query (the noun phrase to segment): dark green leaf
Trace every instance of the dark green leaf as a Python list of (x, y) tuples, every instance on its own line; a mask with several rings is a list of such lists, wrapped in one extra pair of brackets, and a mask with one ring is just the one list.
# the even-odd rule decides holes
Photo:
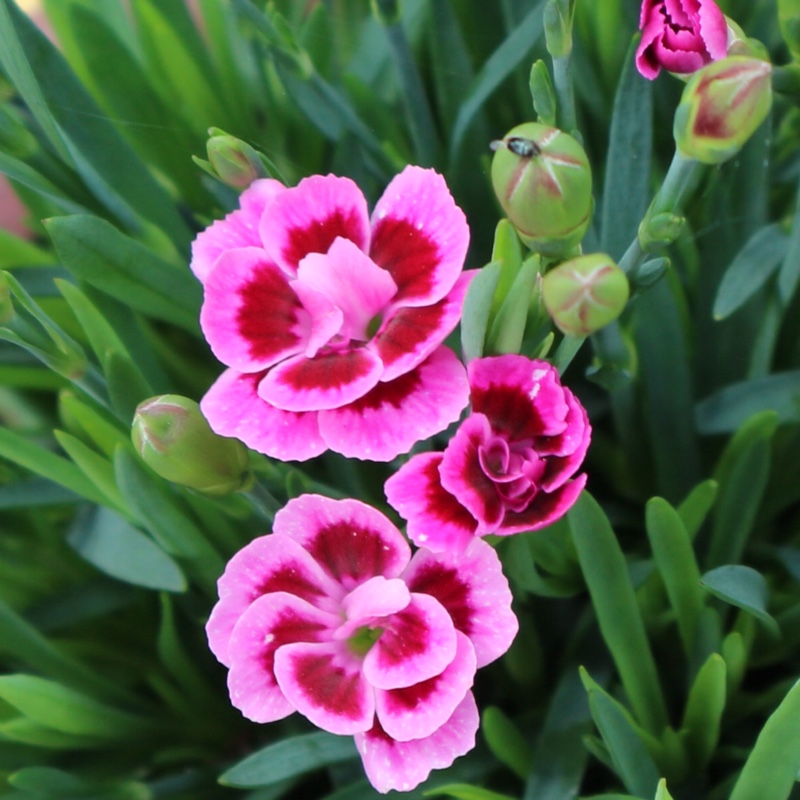
[(722, 716), (726, 703), (726, 691), (727, 672), (725, 660), (718, 653), (713, 653), (699, 671), (691, 688), (687, 702), (682, 724), (681, 735), (684, 739), (686, 752), (695, 768), (699, 771), (704, 770), (713, 755), (719, 739)]
[(753, 568), (742, 565), (725, 565), (712, 570), (702, 576), (701, 585), (712, 594), (728, 603), (751, 613), (763, 622), (772, 633), (779, 634), (777, 622), (767, 611), (768, 597), (768, 589), (764, 577)]
[(501, 263), (492, 262), (483, 267), (471, 283), (464, 302), (461, 324), (461, 343), (464, 360), (468, 362), (483, 355), (485, 341), (493, 299), (501, 274)]

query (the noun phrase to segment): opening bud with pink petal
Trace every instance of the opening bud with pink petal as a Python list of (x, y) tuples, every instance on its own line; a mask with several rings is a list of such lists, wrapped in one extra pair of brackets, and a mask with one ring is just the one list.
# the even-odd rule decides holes
[(685, 87), (674, 120), (673, 132), (677, 147), (682, 155), (708, 165), (723, 163), (738, 153), (767, 116), (772, 105), (771, 64), (760, 59), (744, 56), (731, 56), (710, 64), (694, 74)]
[(249, 466), (248, 451), (240, 441), (220, 436), (213, 432), (194, 400), (177, 395), (159, 395), (140, 403), (134, 415), (131, 434), (134, 446), (144, 461), (159, 475), (165, 479), (211, 495), (223, 495), (249, 488), (253, 480)]
[(258, 154), (250, 145), (218, 128), (210, 128), (207, 149), (208, 157), (214, 174), (225, 183), (236, 188), (243, 189), (249, 186), (255, 179), (267, 177), (267, 173)]
[(542, 295), (546, 309), (556, 325), (563, 333), (578, 336), (588, 336), (616, 319), (624, 309), (629, 297), (629, 285), (625, 273), (607, 254), (595, 253), (574, 258), (559, 265), (545, 275), (542, 282)]
[(588, 227), (593, 209), (591, 169), (584, 149), (575, 138), (557, 129), (538, 123), (524, 123), (510, 130), (503, 139), (493, 143), (494, 153), (491, 170), (493, 188), (503, 209), (518, 231), (521, 239), (532, 250), (553, 257), (565, 256), (581, 241)]

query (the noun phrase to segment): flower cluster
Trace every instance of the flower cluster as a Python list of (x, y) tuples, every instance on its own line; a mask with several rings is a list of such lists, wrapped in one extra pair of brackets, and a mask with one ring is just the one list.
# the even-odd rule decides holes
[(333, 500), (315, 495), (304, 495), (289, 502), (275, 517), (273, 534), (253, 540), (231, 560), (219, 582), (220, 598), (206, 626), (210, 645), (218, 659), (230, 668), (228, 683), (233, 704), (255, 722), (271, 722), (298, 711), (316, 725), (335, 734), (354, 735), (368, 776), (378, 791), (407, 790), (424, 780), (432, 768), (443, 768), (474, 746), (479, 717), (471, 689), (476, 669), (504, 654), (517, 631), (517, 620), (510, 608), (511, 595), (494, 550), (476, 539), (461, 557), (421, 549), (412, 556), (403, 535), (381, 513), (355, 500)]
[(212, 428), (221, 435), (239, 438), (249, 447), (282, 460), (307, 460), (330, 448), (352, 458), (388, 461), (455, 421), (466, 404), (468, 390), (463, 365), (441, 342), (456, 327), (472, 273), (461, 273), (470, 237), (466, 221), (438, 173), (410, 166), (391, 182), (369, 218), (365, 197), (350, 179), (332, 176), (311, 176), (291, 189), (272, 179), (257, 180), (241, 195), (240, 208), (203, 231), (194, 242), (191, 268), (205, 286), (200, 325), (214, 354), (229, 367), (205, 395), (200, 405)]
[(442, 453), (416, 454), (384, 486), (389, 501), (408, 521), (408, 535), (419, 548), (414, 555), (400, 531), (378, 511), (358, 501), (303, 495), (290, 501), (276, 516), (272, 533), (255, 539), (232, 558), (218, 584), (219, 598), (206, 625), (211, 650), (227, 668), (231, 701), (251, 720), (270, 723), (297, 711), (331, 734), (353, 735), (370, 781), (379, 791), (408, 790), (474, 747), (479, 714), (471, 690), (477, 669), (505, 654), (518, 628), (498, 556), (480, 536), (535, 530), (557, 519), (574, 503), (586, 480), (576, 476), (591, 435), (585, 412), (548, 363), (514, 355), (473, 360), (468, 371), (441, 341), (457, 325), (471, 273), (461, 273), (469, 236), (464, 217), (436, 172), (409, 167), (391, 182), (369, 220), (363, 196), (349, 179), (310, 177), (291, 189), (271, 179), (256, 180), (241, 196), (240, 208), (204, 231), (194, 242), (192, 268), (206, 289), (200, 323), (214, 354), (229, 367), (203, 398), (201, 408), (216, 433), (238, 438), (253, 448), (283, 460), (312, 458), (329, 448), (360, 459), (389, 460), (454, 422), (470, 400), (473, 408)]

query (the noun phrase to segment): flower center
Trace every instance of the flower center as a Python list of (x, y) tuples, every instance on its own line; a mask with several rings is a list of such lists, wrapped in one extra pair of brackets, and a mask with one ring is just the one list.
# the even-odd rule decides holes
[(378, 626), (373, 627), (367, 626), (363, 626), (357, 630), (348, 640), (348, 645), (351, 651), (358, 656), (363, 658), (382, 635), (384, 629)]

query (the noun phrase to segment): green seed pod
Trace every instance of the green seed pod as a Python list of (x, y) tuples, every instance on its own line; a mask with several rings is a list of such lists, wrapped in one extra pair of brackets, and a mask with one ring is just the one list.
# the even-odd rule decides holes
[(552, 258), (567, 255), (582, 239), (589, 224), (593, 207), (591, 170), (584, 150), (577, 140), (557, 129), (538, 123), (525, 123), (514, 128), (500, 141), (493, 143), (495, 151), (491, 171), (493, 187), (503, 209), (518, 231), (522, 240), (531, 249)]
[(178, 395), (160, 395), (140, 403), (134, 416), (131, 435), (134, 446), (144, 461), (158, 474), (165, 479), (211, 495), (223, 495), (248, 488), (252, 481), (248, 460), (248, 451), (238, 440), (220, 436), (213, 432), (196, 402)]
[(209, 133), (211, 138), (207, 141), (207, 151), (209, 160), (218, 177), (225, 183), (235, 188), (244, 189), (256, 179), (267, 175), (256, 151), (246, 143), (216, 128), (210, 128)]
[(588, 336), (617, 318), (625, 307), (629, 296), (629, 285), (626, 275), (607, 254), (595, 253), (574, 258), (559, 265), (545, 275), (542, 282), (542, 294), (545, 306), (555, 324), (563, 333), (578, 336)]
[(707, 164), (723, 163), (738, 153), (769, 113), (772, 101), (771, 81), (772, 65), (760, 59), (743, 56), (732, 56), (707, 65), (693, 75), (686, 85), (674, 119), (673, 133), (678, 150), (685, 156)]

